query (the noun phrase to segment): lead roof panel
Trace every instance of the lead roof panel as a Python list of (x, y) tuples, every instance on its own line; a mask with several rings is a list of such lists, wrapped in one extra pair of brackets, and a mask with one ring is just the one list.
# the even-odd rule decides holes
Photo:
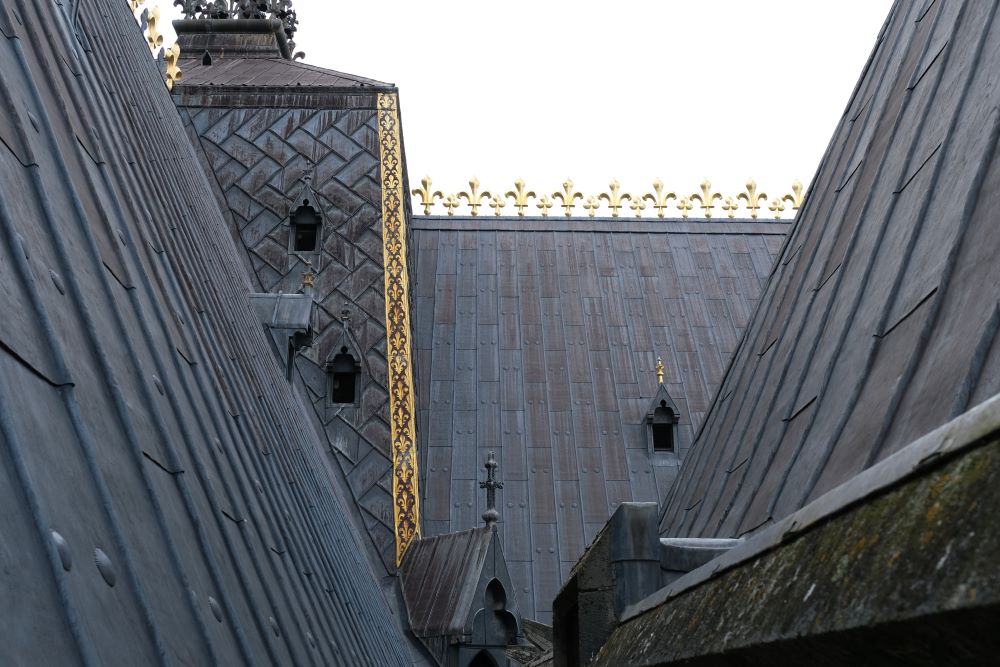
[[(506, 554), (511, 563), (531, 562), (531, 567), (512, 566), (516, 586), (530, 590), (537, 619), (549, 620), (551, 596), (592, 536), (621, 501), (662, 499), (676, 472), (676, 464), (653, 461), (641, 423), (656, 388), (655, 358), (663, 356), (670, 393), (680, 407), (682, 456), (734, 349), (745, 322), (735, 322), (732, 313), (744, 313), (771, 269), (754, 263), (751, 252), (779, 246), (788, 224), (767, 222), (737, 224), (667, 221), (655, 226), (616, 220), (553, 229), (517, 228), (516, 224), (478, 219), (414, 218), (415, 280), (415, 331), (433, 333), (416, 337), (418, 375), (455, 382), (436, 386), (454, 391), (453, 396), (433, 395), (435, 419), (479, 424), (479, 428), (456, 425), (449, 440), (437, 425), (420, 429), (420, 449), (455, 446), (452, 471), (443, 475), (440, 464), (424, 475), (433, 486), (422, 491), (433, 508), (441, 507), (442, 483), (450, 478), (451, 494), (460, 493), (464, 508), (452, 508), (450, 525), (435, 521), (432, 530), (444, 532), (472, 528), (485, 508), (481, 490), (469, 484), (470, 476), (481, 479), (485, 451), (495, 449), (501, 478), (514, 481), (513, 492), (499, 507)], [(459, 288), (465, 270), (476, 270), (478, 289), (464, 296)], [(462, 340), (475, 341), (477, 352), (470, 357), (457, 347)], [(466, 401), (480, 414), (474, 423), (458, 408)], [(748, 271), (736, 270), (742, 260)]]
[(411, 664), (410, 655), (323, 461), (303, 406), (288, 388), (248, 298), (251, 283), (158, 69), (126, 3), (110, 0), (83, 0), (77, 15), (46, 2), (19, 0), (0, 4), (0, 96), (11, 124), (0, 124), (5, 145), (16, 131), (13, 152), (0, 148), (1, 291), (19, 310), (0, 329), (0, 497), (3, 541), (18, 545), (3, 569), (4, 659), (13, 664)]
[[(896, 3), (838, 127), (760, 301), (689, 458), (685, 461), (661, 522), (662, 531), (673, 536), (735, 537), (776, 521), (1000, 390), (1000, 370), (997, 366), (996, 286), (1000, 277), (994, 258), (1000, 245), (994, 214), (1000, 201), (1000, 161), (996, 161), (1000, 121), (1000, 34), (996, 3)], [(753, 271), (762, 270), (774, 240), (746, 238)]]

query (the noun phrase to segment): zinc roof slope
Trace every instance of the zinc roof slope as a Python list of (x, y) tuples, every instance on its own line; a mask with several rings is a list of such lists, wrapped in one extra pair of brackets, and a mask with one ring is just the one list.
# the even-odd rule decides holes
[(394, 85), (359, 76), (340, 72), (282, 58), (229, 58), (216, 60), (211, 66), (202, 65), (201, 58), (184, 59), (183, 54), (180, 66), (183, 72), (182, 78), (178, 83), (179, 90), (193, 86), (276, 87), (370, 88), (392, 89)]
[(411, 543), (400, 569), (401, 590), (409, 616), (411, 630), (419, 637), (454, 636), (465, 634), (465, 624), (493, 536), (493, 528), (481, 527), (473, 529), (421, 539)]
[(1000, 123), (1000, 24), (996, 21), (997, 3), (951, 2), (898, 2), (892, 10), (834, 136), (741, 345), (674, 488), (660, 526), (666, 534), (676, 536), (740, 536), (777, 520), (999, 391), (1000, 349), (997, 342), (1000, 235), (995, 219), (1000, 193), (997, 134)]
[(4, 662), (12, 664), (410, 664), (404, 643), (360, 548), (357, 534), (322, 466), (306, 412), (285, 381), (249, 301), (250, 282), (155, 63), (126, 4), (117, 0), (87, 0), (55, 6), (43, 0), (0, 2), (0, 141), (0, 309), (0, 547)]
[(680, 221), (413, 218), (415, 284), (413, 288), (424, 535), (434, 535), (476, 526), (486, 503), (478, 484), (488, 451), (495, 450), (505, 488), (497, 492), (504, 549), (523, 615), (549, 623), (552, 599), (567, 573), (620, 502), (663, 500), (677, 470), (677, 456), (651, 456), (642, 422), (657, 387), (655, 369), (657, 354), (665, 360), (667, 389), (680, 408), (679, 449), (683, 457), (751, 313), (788, 227), (787, 223)]

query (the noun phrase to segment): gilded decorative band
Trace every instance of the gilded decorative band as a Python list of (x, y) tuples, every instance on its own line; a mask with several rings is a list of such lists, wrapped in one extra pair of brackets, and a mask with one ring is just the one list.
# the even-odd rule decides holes
[(388, 382), (389, 391), (393, 477), (392, 481), (396, 559), (398, 566), (410, 543), (420, 535), (420, 523), (412, 363), (409, 291), (407, 261), (405, 198), (397, 100), (395, 93), (379, 93), (378, 98), (378, 127), (381, 167), (381, 192), (385, 293)]

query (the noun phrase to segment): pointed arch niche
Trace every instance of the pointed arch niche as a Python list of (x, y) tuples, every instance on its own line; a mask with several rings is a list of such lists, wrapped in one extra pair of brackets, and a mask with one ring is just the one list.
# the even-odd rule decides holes
[(309, 260), (318, 271), (324, 240), (324, 224), (323, 205), (320, 201), (320, 196), (312, 188), (310, 184), (311, 175), (303, 177), (302, 185), (296, 193), (289, 208), (287, 220), (288, 226), (288, 255), (290, 268), (298, 259)]
[(648, 408), (645, 419), (648, 449), (651, 454), (661, 456), (677, 456), (678, 436), (679, 409), (667, 391), (664, 385), (660, 384), (655, 395)]
[(359, 345), (350, 330), (350, 319), (346, 310), (342, 314), (342, 331), (340, 336), (332, 347), (323, 365), (327, 380), (327, 405), (334, 408), (355, 407), (360, 405), (365, 369), (364, 359)]

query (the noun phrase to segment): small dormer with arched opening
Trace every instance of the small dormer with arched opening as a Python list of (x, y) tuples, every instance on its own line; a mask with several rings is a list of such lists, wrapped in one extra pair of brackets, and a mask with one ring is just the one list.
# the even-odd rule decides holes
[(311, 187), (311, 171), (302, 177), (301, 185), (293, 198), (288, 214), (288, 244), (289, 266), (300, 260), (306, 260), (318, 267), (318, 262), (322, 252), (324, 237), (324, 219), (320, 197)]
[(364, 373), (364, 364), (360, 346), (351, 332), (349, 309), (345, 306), (341, 313), (342, 332), (332, 347), (323, 366), (326, 375), (327, 399), (328, 406), (339, 409), (356, 407), (360, 405)]
[(678, 426), (680, 414), (679, 408), (669, 394), (664, 384), (660, 382), (653, 398), (648, 407), (645, 418), (645, 424), (647, 439), (647, 444), (650, 455), (659, 458), (675, 458), (678, 454)]

